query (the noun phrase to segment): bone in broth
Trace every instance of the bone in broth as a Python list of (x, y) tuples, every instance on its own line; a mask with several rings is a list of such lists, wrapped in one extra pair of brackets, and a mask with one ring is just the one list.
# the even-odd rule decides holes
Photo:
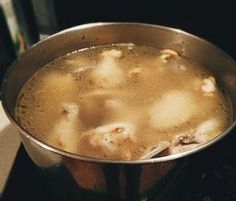
[(225, 130), (231, 122), (231, 106), (229, 98), (226, 94), (217, 84), (215, 78), (200, 65), (181, 56), (176, 52), (170, 49), (158, 49), (153, 47), (129, 44), (114, 44), (116, 45), (101, 46), (78, 50), (58, 58), (44, 66), (31, 77), (19, 94), (16, 106), (16, 116), (21, 126), (37, 138), (48, 144), (63, 150), (85, 156), (104, 159), (127, 160), (146, 159), (163, 155), (179, 153), (192, 149), (214, 138)]

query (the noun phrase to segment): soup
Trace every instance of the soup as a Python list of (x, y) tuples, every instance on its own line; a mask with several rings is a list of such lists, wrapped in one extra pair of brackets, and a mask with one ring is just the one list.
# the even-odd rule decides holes
[(232, 117), (231, 110), (231, 104), (229, 98), (210, 73), (200, 65), (188, 59), (183, 57), (173, 50), (169, 49), (158, 49), (154, 47), (130, 44), (114, 44), (105, 46), (99, 46), (78, 50), (58, 58), (44, 66), (31, 77), (22, 89), (18, 97), (15, 111), (17, 119), (21, 126), (37, 138), (50, 145), (66, 151), (93, 158), (121, 160), (130, 160), (147, 159), (163, 155), (180, 153), (194, 148), (209, 141), (219, 135), (230, 125)]

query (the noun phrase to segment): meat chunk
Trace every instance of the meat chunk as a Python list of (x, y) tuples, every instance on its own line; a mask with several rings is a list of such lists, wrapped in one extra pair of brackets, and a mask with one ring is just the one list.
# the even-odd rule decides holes
[(169, 150), (169, 154), (176, 154), (191, 150), (199, 146), (199, 144), (197, 143), (190, 143), (190, 144), (175, 146), (171, 146)]
[(180, 125), (181, 124), (185, 122), (193, 116), (196, 110), (196, 105), (195, 100), (193, 96), (190, 92), (177, 90), (173, 90), (168, 92), (162, 97), (160, 101), (156, 101), (151, 107), (149, 111), (150, 118), (150, 122), (153, 127), (160, 128), (169, 128)]
[(167, 63), (167, 59), (173, 58), (177, 58), (179, 55), (177, 52), (171, 49), (165, 49), (160, 51), (161, 55), (162, 56), (160, 56), (163, 62), (166, 63)]
[(210, 76), (207, 78), (203, 78), (205, 79), (200, 78), (196, 78), (196, 79), (192, 81), (194, 89), (197, 90), (198, 90), (202, 91), (204, 96), (213, 96), (213, 94), (216, 90), (216, 82), (214, 78), (215, 77)]
[(122, 69), (119, 66), (116, 60), (116, 59), (121, 57), (122, 56), (122, 52), (118, 50), (112, 49), (114, 50), (104, 51), (102, 54), (102, 58), (96, 69), (92, 72), (92, 77), (96, 84), (101, 87), (106, 88), (111, 88), (116, 86), (120, 84), (124, 79), (124, 73)]
[(179, 153), (190, 150), (195, 148), (205, 141), (205, 136), (199, 136), (195, 134), (193, 130), (191, 132), (183, 133), (180, 134), (173, 137), (172, 144), (172, 145), (169, 150), (171, 154)]
[[(131, 154), (128, 149), (125, 149), (126, 145), (131, 144), (136, 142), (136, 137), (134, 134), (134, 126), (128, 123), (125, 123), (121, 122), (119, 123), (115, 123), (102, 126), (88, 131), (84, 133), (82, 133), (81, 138), (86, 139), (88, 143), (87, 147), (88, 146), (90, 146), (95, 148), (99, 148), (101, 152), (99, 152), (103, 154), (108, 158), (113, 158), (113, 157), (117, 158), (117, 154), (119, 156), (118, 158), (127, 160), (131, 158)], [(120, 147), (122, 146), (123, 148)]]
[(161, 54), (166, 54), (170, 56), (168, 57), (176, 57), (180, 55), (175, 51), (171, 49), (163, 49), (165, 50), (161, 50)]
[(53, 129), (51, 134), (48, 138), (49, 145), (50, 144), (59, 147), (67, 151), (72, 152), (76, 152), (78, 144), (78, 133), (79, 135), (77, 128), (78, 120), (79, 108), (77, 104), (73, 103), (64, 103), (62, 107), (60, 119), (57, 121)]
[(118, 148), (120, 148), (116, 146), (123, 141), (127, 141), (129, 140), (134, 141), (135, 139), (132, 126), (126, 123), (118, 123), (114, 124), (111, 124), (99, 127), (95, 129), (95, 132), (91, 138), (90, 141), (92, 145), (97, 146), (101, 145), (106, 147), (109, 149), (114, 150)]
[(201, 87), (201, 89), (206, 95), (215, 91), (216, 89), (215, 83), (216, 84), (215, 80), (212, 76), (208, 76), (210, 77), (203, 79), (203, 83)]
[(205, 121), (199, 125), (196, 129), (191, 129), (185, 133), (182, 133), (174, 136), (172, 140), (172, 144), (170, 148), (169, 147), (169, 152), (172, 154), (179, 153), (193, 149), (197, 147), (202, 144), (206, 143), (208, 140), (208, 138), (209, 134), (210, 134), (217, 131), (219, 126), (219, 122), (215, 119), (213, 119)]

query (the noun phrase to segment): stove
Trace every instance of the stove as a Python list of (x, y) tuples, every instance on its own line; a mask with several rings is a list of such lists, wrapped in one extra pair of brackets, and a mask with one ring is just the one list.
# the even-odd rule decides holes
[[(185, 175), (183, 179), (180, 174), (176, 177), (175, 182), (177, 185), (175, 188), (175, 192), (170, 192), (167, 194), (172, 195), (170, 200), (179, 201), (236, 201), (236, 160), (235, 156), (236, 148), (235, 144), (236, 138), (236, 128), (225, 138), (211, 147), (192, 156), (189, 160), (186, 168), (188, 172)], [(38, 169), (29, 158), (23, 146), (21, 146), (16, 157), (13, 167), (4, 191), (0, 200), (3, 201), (17, 201), (21, 200), (28, 201), (56, 201), (51, 194), (49, 189), (47, 189), (44, 178), (39, 174)], [(153, 201), (166, 200), (165, 198), (152, 198)], [(81, 199), (77, 201), (87, 201)]]

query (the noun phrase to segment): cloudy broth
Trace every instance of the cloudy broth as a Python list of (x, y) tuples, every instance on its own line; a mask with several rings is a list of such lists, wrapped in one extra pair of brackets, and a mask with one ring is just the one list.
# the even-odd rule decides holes
[(202, 66), (181, 56), (175, 51), (168, 49), (158, 49), (153, 47), (129, 44), (116, 44), (112, 45), (93, 47), (76, 51), (58, 58), (44, 66), (33, 75), (23, 87), (18, 97), (16, 107), (16, 116), (21, 126), (33, 135), (46, 143), (63, 150), (85, 156), (104, 159), (127, 160), (146, 159), (163, 154), (173, 154), (183, 152), (194, 148), (214, 138), (225, 130), (231, 122), (231, 106), (229, 98), (218, 85), (214, 77)]

